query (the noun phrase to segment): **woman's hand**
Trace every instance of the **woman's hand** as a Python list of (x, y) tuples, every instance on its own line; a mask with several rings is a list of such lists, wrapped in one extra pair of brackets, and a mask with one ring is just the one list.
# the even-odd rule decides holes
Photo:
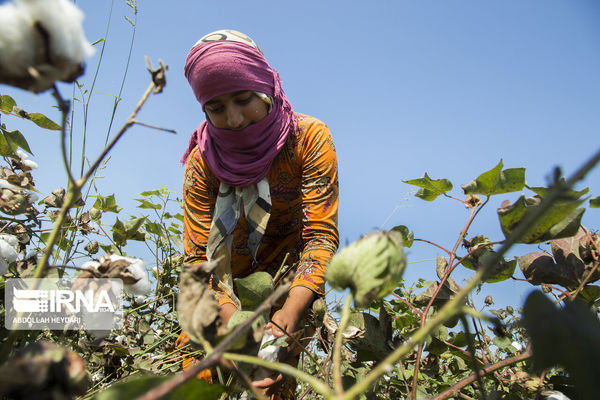
[[(307, 308), (310, 306), (315, 296), (313, 291), (305, 287), (298, 286), (291, 289), (285, 302), (282, 308), (274, 313), (272, 319), (272, 323), (267, 324), (265, 329), (271, 329), (275, 337), (280, 337), (284, 335), (284, 330), (289, 336), (294, 333), (299, 322)], [(259, 381), (252, 382), (254, 387), (265, 389), (268, 395), (283, 381), (283, 375), (276, 372), (272, 375)], [(278, 357), (278, 362), (285, 362), (290, 355), (290, 351), (294, 346), (282, 347), (279, 352)], [(287, 340), (290, 344), (293, 340), (288, 337)]]
[(227, 327), (229, 321), (234, 312), (237, 311), (237, 307), (234, 304), (230, 303), (226, 303), (221, 306), (219, 313), (219, 315), (221, 320), (224, 327)]

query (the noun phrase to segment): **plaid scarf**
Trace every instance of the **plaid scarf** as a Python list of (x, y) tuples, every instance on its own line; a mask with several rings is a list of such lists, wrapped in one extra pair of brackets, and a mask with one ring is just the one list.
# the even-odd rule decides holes
[(233, 282), (231, 274), (231, 256), (233, 237), (233, 232), (243, 210), (246, 220), (248, 232), (248, 246), (255, 264), (257, 263), (256, 257), (258, 249), (269, 219), (272, 205), (268, 181), (266, 177), (256, 184), (245, 187), (234, 187), (221, 182), (209, 235), (206, 254), (208, 261), (218, 260), (218, 265), (214, 271), (218, 281), (217, 286), (231, 297), (240, 309), (239, 301), (233, 292)]

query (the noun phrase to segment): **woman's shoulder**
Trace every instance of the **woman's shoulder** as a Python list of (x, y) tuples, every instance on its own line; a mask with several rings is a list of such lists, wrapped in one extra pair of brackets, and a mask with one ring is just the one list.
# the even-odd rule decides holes
[(305, 131), (310, 130), (318, 129), (323, 127), (327, 128), (327, 126), (324, 122), (317, 118), (309, 115), (295, 112), (297, 118), (298, 124), (298, 128)]
[(191, 173), (202, 179), (206, 179), (208, 181), (217, 181), (216, 178), (206, 163), (202, 155), (198, 146), (195, 146), (187, 158), (185, 167), (187, 173)]

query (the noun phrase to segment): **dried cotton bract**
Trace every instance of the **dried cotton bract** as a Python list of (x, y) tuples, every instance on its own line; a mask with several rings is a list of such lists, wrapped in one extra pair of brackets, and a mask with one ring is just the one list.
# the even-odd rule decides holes
[(182, 328), (193, 342), (202, 344), (206, 341), (213, 343), (216, 338), (218, 329), (221, 323), (219, 316), (219, 306), (214, 294), (209, 288), (209, 278), (217, 263), (206, 262), (208, 263), (193, 265), (184, 265), (180, 277), (179, 287), (180, 291), (177, 302), (177, 310), (179, 322)]
[(406, 263), (403, 247), (403, 238), (400, 233), (393, 231), (372, 233), (367, 235), (350, 245), (344, 248), (332, 258), (326, 272), (326, 279), (335, 290), (351, 289), (356, 307), (367, 308), (374, 300), (382, 298), (391, 292), (398, 284), (401, 279)]

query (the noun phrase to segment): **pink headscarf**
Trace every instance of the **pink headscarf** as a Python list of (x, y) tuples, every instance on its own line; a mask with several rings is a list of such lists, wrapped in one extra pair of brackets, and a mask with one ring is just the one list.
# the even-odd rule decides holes
[(185, 68), (185, 75), (203, 109), (206, 102), (220, 95), (243, 90), (261, 92), (273, 97), (273, 106), (271, 112), (261, 120), (241, 130), (218, 129), (207, 119), (192, 134), (189, 145), (181, 161), (185, 162), (194, 147), (198, 146), (202, 156), (211, 170), (220, 181), (232, 186), (244, 187), (258, 182), (265, 177), (275, 157), (284, 145), (288, 136), (296, 127), (297, 122), (290, 105), (281, 87), (280, 79), (277, 71), (271, 68), (260, 51), (250, 45), (234, 41), (218, 40), (199, 44), (192, 48), (187, 57)]

